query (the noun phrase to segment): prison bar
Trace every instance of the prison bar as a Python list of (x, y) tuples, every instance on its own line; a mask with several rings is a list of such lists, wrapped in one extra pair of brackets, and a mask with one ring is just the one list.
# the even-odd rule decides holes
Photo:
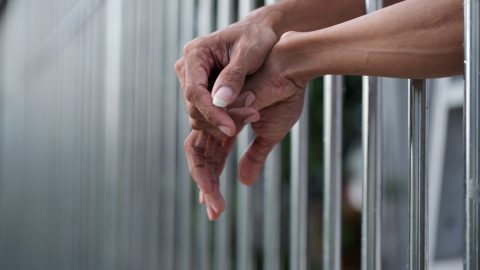
[[(232, 255), (231, 240), (232, 232), (231, 228), (233, 215), (232, 192), (233, 194), (233, 180), (234, 182), (236, 173), (235, 168), (235, 162), (236, 160), (232, 153), (228, 158), (225, 164), (225, 168), (220, 177), (220, 188), (225, 200), (225, 210), (220, 218), (215, 225), (215, 251), (214, 255), (215, 265), (215, 269), (221, 270), (222, 269), (232, 269)], [(217, 24), (217, 29), (221, 29), (234, 22), (234, 14), (233, 10), (234, 4), (234, 0), (225, 0), (223, 1), (217, 1), (217, 8), (216, 12)]]
[[(212, 225), (209, 221), (207, 217), (206, 209), (204, 205), (196, 204), (197, 224), (196, 228), (197, 228), (196, 234), (197, 240), (195, 253), (197, 261), (197, 266), (199, 270), (208, 270), (212, 269), (211, 244), (212, 235), (211, 234)], [(208, 34), (214, 30), (213, 21), (214, 16), (213, 12), (214, 2), (213, 0), (201, 0), (197, 2), (198, 11), (197, 20), (198, 29), (196, 35), (201, 36)]]
[[(183, 143), (178, 142), (178, 148), (179, 188), (179, 193), (178, 225), (179, 237), (175, 268), (181, 270), (188, 270), (192, 269), (192, 251), (191, 247), (193, 242), (192, 239), (192, 212), (193, 212), (192, 201), (196, 202), (196, 198), (192, 198), (192, 190), (194, 187), (193, 182), (188, 172), (188, 166), (183, 147)], [(180, 57), (183, 52), (182, 48), (194, 37), (194, 0), (180, 0), (180, 9), (184, 15), (179, 17), (180, 21), (179, 45), (177, 55)], [(180, 138), (187, 138), (190, 132), (190, 126), (186, 117), (181, 117), (181, 112), (178, 115), (178, 133)], [(185, 108), (181, 89), (177, 89), (179, 108)], [(158, 16), (152, 16), (153, 19)]]
[[(254, 269), (254, 240), (253, 229), (254, 217), (253, 198), (254, 200), (253, 191), (253, 187), (248, 187), (239, 182), (237, 186), (238, 207), (237, 216), (238, 227), (237, 234), (238, 247), (237, 252), (237, 270), (250, 270)], [(252, 138), (252, 130), (247, 125), (243, 130), (238, 137), (237, 147), (239, 158), (241, 157), (248, 146)], [(256, 7), (255, 5), (256, 1), (252, 0), (238, 1), (238, 16), (239, 20), (245, 17)]]
[(342, 128), (343, 94), (343, 77), (336, 75), (328, 75), (324, 77), (324, 188), (323, 239), (323, 269), (341, 270), (341, 231), (342, 187)]
[[(264, 270), (277, 270), (281, 269), (281, 201), (281, 183), (282, 153), (282, 143), (277, 144), (267, 158), (264, 169), (264, 207), (265, 211), (264, 220)], [(266, 0), (265, 5), (274, 4), (278, 0)]]
[(306, 89), (306, 93), (302, 115), (293, 127), (291, 131), (291, 180), (290, 215), (290, 269), (306, 270), (308, 266), (307, 234), (308, 224), (308, 160), (308, 138), (309, 100), (308, 96), (311, 85), (309, 84)]
[[(362, 138), (363, 160), (362, 222), (361, 251), (361, 270), (376, 270), (381, 268), (381, 211), (382, 189), (382, 109), (381, 78), (364, 76), (363, 81), (362, 104)], [(373, 12), (383, 6), (383, 0), (366, 0), (366, 9), (367, 13)]]
[(408, 269), (413, 270), (428, 269), (428, 243), (427, 239), (428, 235), (428, 185), (426, 161), (427, 126), (428, 106), (428, 95), (427, 91), (426, 80), (414, 79), (409, 80), (408, 99), (408, 128), (409, 166), (409, 203), (408, 207), (409, 211), (409, 238)]
[(478, 0), (464, 0), (465, 62), (465, 82), (464, 105), (465, 143), (465, 188), (466, 194), (465, 198), (466, 214), (465, 255), (464, 266), (466, 270), (472, 270), (480, 268), (480, 187), (480, 147), (479, 142), (480, 114), (479, 110), (480, 64), (480, 55), (479, 51), (480, 41), (480, 4)]

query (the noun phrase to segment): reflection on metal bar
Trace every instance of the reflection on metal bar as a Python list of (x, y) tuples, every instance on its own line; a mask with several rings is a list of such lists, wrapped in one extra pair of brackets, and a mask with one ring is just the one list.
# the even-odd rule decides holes
[[(215, 225), (215, 269), (219, 270), (232, 268), (232, 259), (231, 240), (232, 232), (231, 228), (232, 224), (233, 212), (232, 194), (233, 185), (235, 178), (235, 170), (234, 163), (235, 159), (232, 152), (227, 160), (225, 166), (224, 170), (220, 177), (220, 186), (221, 192), (225, 199), (225, 210), (220, 218)], [(221, 29), (233, 22), (234, 0), (223, 0), (221, 1), (217, 1), (217, 28)]]
[(110, 1), (106, 3), (105, 26), (105, 38), (105, 70), (105, 140), (105, 167), (104, 171), (105, 185), (106, 190), (111, 191), (106, 193), (105, 200), (106, 208), (110, 210), (106, 213), (105, 232), (108, 232), (106, 236), (108, 243), (108, 250), (105, 270), (111, 270), (118, 269), (116, 262), (118, 261), (117, 252), (119, 230), (117, 225), (119, 209), (118, 195), (119, 191), (119, 151), (120, 113), (121, 67), (121, 58), (122, 54), (121, 50), (122, 32), (121, 25), (123, 0), (118, 1)]
[(308, 265), (307, 246), (308, 212), (307, 214), (308, 200), (308, 121), (309, 117), (308, 112), (308, 95), (309, 91), (307, 89), (305, 103), (302, 115), (292, 129), (291, 134), (291, 189), (290, 232), (290, 269), (306, 270)]
[[(238, 214), (237, 221), (238, 234), (237, 237), (238, 244), (237, 251), (237, 270), (248, 270), (253, 269), (254, 265), (253, 234), (253, 192), (252, 187), (247, 187), (239, 182), (237, 189), (238, 206), (237, 213)], [(239, 134), (237, 142), (238, 156), (240, 158), (249, 145), (251, 132), (249, 127), (247, 127)], [(249, 12), (255, 8), (255, 0), (245, 0), (243, 1), (239, 1), (238, 17), (241, 19), (247, 16)]]
[[(382, 120), (381, 97), (381, 78), (363, 76), (363, 80), (362, 109), (363, 107), (362, 121), (363, 174), (362, 231), (362, 244), (361, 249), (362, 255), (361, 270), (373, 270), (380, 269), (381, 221), (381, 193), (382, 181), (381, 158), (382, 151), (381, 124)], [(383, 0), (366, 0), (366, 12), (370, 13), (383, 7)]]
[(264, 205), (264, 246), (265, 249), (264, 270), (271, 270), (280, 269), (280, 242), (281, 234), (280, 229), (281, 221), (280, 217), (281, 201), (281, 171), (282, 157), (281, 155), (282, 147), (280, 143), (273, 148), (266, 161), (264, 171), (264, 182), (265, 186)]
[[(166, 223), (165, 238), (163, 241), (168, 248), (164, 250), (165, 254), (165, 259), (162, 263), (162, 268), (168, 270), (173, 270), (175, 267), (174, 263), (175, 239), (175, 201), (177, 173), (176, 165), (177, 141), (177, 127), (176, 118), (172, 119), (170, 115), (173, 113), (177, 114), (178, 110), (177, 103), (177, 95), (172, 95), (164, 94), (164, 109), (163, 113), (164, 121), (164, 137), (163, 150), (164, 152), (162, 160), (164, 168), (163, 172), (164, 176), (163, 180), (166, 181), (166, 204), (165, 206), (166, 212), (163, 217)], [(166, 48), (166, 52), (174, 52), (172, 53), (166, 53), (165, 62), (170, 68), (166, 69), (166, 89), (176, 90), (178, 86), (177, 80), (173, 69), (171, 68), (176, 60), (177, 56), (178, 40), (178, 23), (177, 19), (179, 14), (179, 1), (166, 1), (166, 15), (167, 20), (165, 36), (167, 37)]]
[(381, 241), (380, 237), (381, 225), (381, 171), (381, 112), (381, 102), (380, 82), (379, 78), (371, 77), (363, 77), (363, 90), (362, 105), (363, 111), (362, 118), (363, 164), (363, 181), (362, 230), (362, 270), (375, 270), (380, 268), (380, 245)]
[[(192, 269), (191, 251), (192, 239), (192, 214), (192, 180), (188, 172), (187, 163), (183, 148), (183, 144), (179, 142), (177, 145), (178, 165), (179, 199), (180, 203), (178, 213), (179, 216), (178, 221), (179, 238), (175, 268), (181, 270), (188, 270)], [(193, 31), (194, 19), (194, 0), (180, 0), (180, 9), (182, 12), (182, 16), (180, 16), (180, 43), (177, 49), (179, 54), (182, 53), (181, 48), (194, 37)], [(190, 129), (187, 117), (180, 112), (177, 117), (179, 138), (184, 139), (188, 136)], [(181, 91), (177, 91), (178, 95), (179, 108), (184, 108), (184, 103)]]
[(428, 233), (428, 199), (427, 195), (428, 187), (428, 182), (426, 176), (426, 140), (428, 97), (425, 80), (412, 80), (409, 81), (408, 98), (408, 134), (409, 156), (410, 160), (409, 165), (409, 252), (408, 269), (412, 270), (423, 269), (427, 269), (428, 243), (427, 239)]
[(480, 268), (480, 183), (480, 146), (479, 142), (480, 114), (479, 110), (480, 64), (480, 55), (479, 51), (480, 41), (480, 4), (478, 0), (465, 0), (464, 6), (465, 34), (465, 58), (466, 62), (465, 73), (466, 84), (465, 93), (464, 116), (465, 130), (465, 153), (466, 165), (465, 169), (466, 201), (465, 269), (471, 270)]
[(324, 199), (323, 228), (323, 269), (341, 270), (341, 216), (342, 202), (341, 198), (342, 178), (342, 119), (343, 97), (343, 76), (328, 75), (324, 77), (324, 164), (325, 168), (324, 181)]
[[(211, 260), (211, 224), (208, 219), (204, 205), (196, 204), (196, 236), (197, 240), (196, 245), (196, 253), (197, 265), (199, 270), (210, 270), (212, 265)], [(200, 0), (197, 2), (198, 14), (197, 20), (198, 30), (198, 35), (201, 36), (208, 34), (214, 30), (213, 25), (213, 8), (214, 4), (213, 0)]]

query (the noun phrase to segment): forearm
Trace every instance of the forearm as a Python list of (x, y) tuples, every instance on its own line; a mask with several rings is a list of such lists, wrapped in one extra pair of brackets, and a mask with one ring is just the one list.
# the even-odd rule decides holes
[[(365, 0), (286, 0), (260, 8), (251, 13), (247, 20), (251, 19), (256, 20), (260, 18), (263, 21), (267, 21), (272, 27), (279, 37), (285, 32), (290, 31), (299, 31), (303, 32), (316, 30), (328, 27), (347, 21), (365, 14)], [(402, 0), (383, 0), (384, 6), (389, 6)]]
[(285, 71), (290, 77), (305, 80), (325, 74), (371, 75), (377, 76), (422, 78), (447, 76), (461, 74), (463, 70), (463, 13), (462, 0), (408, 0), (387, 8), (338, 25), (317, 31), (293, 35), (284, 42), (279, 43), (287, 54), (283, 56), (287, 67)]

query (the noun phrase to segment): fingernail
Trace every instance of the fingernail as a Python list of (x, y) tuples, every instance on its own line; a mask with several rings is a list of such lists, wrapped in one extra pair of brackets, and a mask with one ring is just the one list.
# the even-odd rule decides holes
[(252, 115), (244, 120), (244, 124), (248, 124), (250, 123), (257, 122), (260, 118), (258, 114), (253, 114), (255, 115)]
[(207, 206), (207, 215), (209, 220), (212, 221), (214, 218), (214, 214), (212, 208), (209, 206)]
[(218, 128), (226, 135), (231, 137), (232, 136), (234, 135), (231, 129), (225, 126), (219, 126)]
[(203, 192), (201, 191), (199, 191), (199, 202), (200, 204), (204, 204), (204, 199)]
[(225, 87), (220, 87), (215, 94), (213, 98), (213, 104), (219, 107), (225, 107), (229, 104), (231, 100), (233, 95), (233, 91), (231, 88), (227, 87), (223, 86)]
[(249, 94), (248, 94), (245, 100), (244, 105), (246, 107), (250, 106), (253, 102), (255, 99), (255, 95), (251, 93)]

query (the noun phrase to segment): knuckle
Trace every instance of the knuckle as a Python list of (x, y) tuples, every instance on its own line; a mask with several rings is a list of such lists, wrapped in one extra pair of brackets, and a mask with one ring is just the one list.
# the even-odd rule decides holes
[(242, 70), (238, 67), (232, 67), (227, 69), (226, 68), (224, 75), (226, 80), (230, 82), (238, 83), (239, 84), (243, 82), (244, 78), (244, 74), (239, 70)]
[(178, 75), (180, 73), (183, 66), (183, 58), (181, 58), (175, 62), (174, 67), (175, 70)]
[(202, 130), (202, 126), (200, 122), (201, 121), (196, 120), (192, 118), (190, 118), (189, 121), (191, 128), (195, 130)]
[(185, 99), (190, 102), (194, 102), (196, 98), (196, 92), (193, 86), (189, 84), (187, 84), (185, 88)]
[(193, 117), (198, 118), (199, 114), (197, 109), (190, 103), (188, 104), (187, 104), (186, 108), (187, 114), (191, 117)]

